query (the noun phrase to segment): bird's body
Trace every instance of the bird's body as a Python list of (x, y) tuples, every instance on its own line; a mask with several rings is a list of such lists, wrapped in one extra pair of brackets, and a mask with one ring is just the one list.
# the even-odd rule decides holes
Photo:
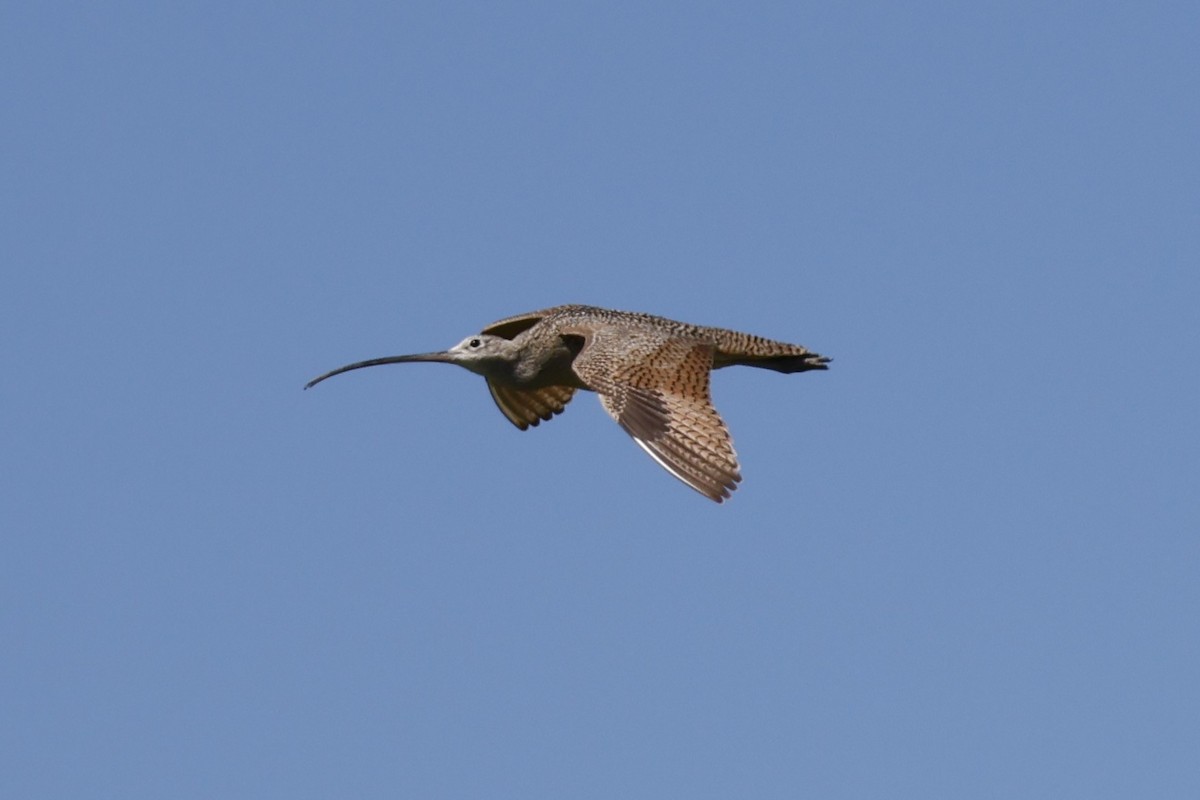
[(741, 478), (728, 430), (710, 400), (709, 377), (711, 370), (733, 365), (753, 366), (788, 373), (827, 368), (828, 359), (799, 346), (726, 329), (693, 325), (651, 315), (579, 305), (565, 305), (498, 320), (446, 352), (397, 356), (350, 364), (312, 380), (307, 388), (335, 374), (367, 366), (417, 361), (437, 361), (457, 364), (484, 376), (498, 408), (522, 431), (562, 412), (578, 388), (597, 392), (605, 409), (660, 465), (691, 487), (719, 503), (728, 497)]

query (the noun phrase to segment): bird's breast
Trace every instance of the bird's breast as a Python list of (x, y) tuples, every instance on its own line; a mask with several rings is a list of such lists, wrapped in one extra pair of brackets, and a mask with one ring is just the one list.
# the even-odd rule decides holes
[(568, 386), (578, 388), (586, 388), (572, 368), (572, 364), (575, 354), (565, 345), (526, 347), (512, 370), (512, 378), (514, 385), (525, 388), (536, 388), (548, 386)]

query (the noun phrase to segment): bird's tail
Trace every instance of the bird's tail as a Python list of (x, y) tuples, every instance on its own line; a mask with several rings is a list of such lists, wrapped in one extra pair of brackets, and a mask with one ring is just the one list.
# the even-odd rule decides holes
[(714, 356), (714, 368), (735, 365), (751, 366), (786, 373), (828, 369), (829, 358), (813, 352), (802, 346), (764, 338), (750, 334), (714, 328), (704, 330), (718, 344)]
[(833, 359), (810, 352), (802, 355), (783, 355), (742, 358), (732, 363), (760, 368), (768, 369), (787, 374), (815, 370), (828, 370), (828, 363)]

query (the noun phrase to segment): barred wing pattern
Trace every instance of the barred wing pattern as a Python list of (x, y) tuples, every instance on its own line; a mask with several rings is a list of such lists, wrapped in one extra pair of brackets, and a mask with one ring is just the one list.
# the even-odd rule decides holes
[(573, 364), (576, 374), (599, 395), (603, 407), (644, 450), (675, 477), (716, 502), (726, 500), (742, 478), (728, 430), (712, 404), (709, 385), (714, 349), (710, 342), (660, 335), (643, 335), (632, 342), (618, 330), (603, 329), (577, 332), (587, 341)]
[(537, 426), (540, 421), (548, 421), (555, 415), (561, 413), (572, 398), (575, 390), (571, 387), (559, 386), (552, 386), (529, 390), (502, 385), (489, 380), (487, 384), (493, 398), (501, 412), (515, 425), (522, 430)]

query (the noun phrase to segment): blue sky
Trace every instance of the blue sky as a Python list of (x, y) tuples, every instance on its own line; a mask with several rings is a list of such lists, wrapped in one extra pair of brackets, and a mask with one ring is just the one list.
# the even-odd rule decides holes
[[(0, 794), (6, 797), (1128, 798), (1200, 796), (1200, 425), (1200, 336), (1200, 62), (1194, 42), (1200, 14), (1191, 3), (636, 4), (351, 4), (9, 4), (0, 15), (3, 392), (0, 525)], [(714, 376), (714, 400), (732, 429), (746, 481), (728, 504), (712, 505), (657, 468), (586, 394), (550, 423), (521, 434), (496, 411), (480, 378), (446, 366), (406, 365), (352, 373), (303, 393), (305, 380), (350, 360), (444, 348), (500, 317), (571, 301), (642, 311), (799, 342), (836, 358), (829, 372), (789, 376), (732, 368)]]

